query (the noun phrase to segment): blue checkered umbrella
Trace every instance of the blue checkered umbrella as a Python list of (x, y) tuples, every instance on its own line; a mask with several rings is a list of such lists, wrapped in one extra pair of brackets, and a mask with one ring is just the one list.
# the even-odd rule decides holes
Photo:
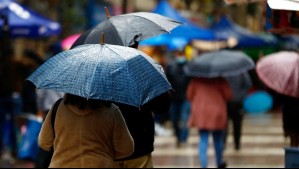
[(106, 100), (130, 105), (139, 107), (159, 95), (172, 89), (172, 88), (165, 75), (162, 67), (146, 54), (141, 51), (132, 48), (107, 44), (103, 45), (99, 44), (86, 44), (70, 50), (59, 53), (47, 61), (29, 76), (27, 80), (31, 81), (37, 88), (51, 89), (80, 96), (89, 99), (93, 99)]

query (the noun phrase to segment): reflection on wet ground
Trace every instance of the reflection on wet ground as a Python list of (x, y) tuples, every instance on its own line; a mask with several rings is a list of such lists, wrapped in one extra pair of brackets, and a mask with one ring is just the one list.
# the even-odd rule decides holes
[[(224, 158), (228, 165), (227, 168), (284, 168), (284, 149), (288, 144), (288, 140), (283, 135), (281, 114), (275, 113), (252, 116), (245, 116), (243, 130), (242, 145), (241, 150), (237, 151), (234, 150), (234, 146), (232, 140), (232, 133), (231, 129), (227, 142)], [(200, 164), (198, 160), (198, 153), (197, 149), (198, 138), (196, 130), (191, 130), (191, 134), (188, 140), (186, 147), (177, 149), (175, 146), (175, 141), (174, 137), (167, 137), (157, 136), (155, 142), (155, 150), (153, 154), (154, 162), (156, 168), (199, 168)], [(32, 162), (16, 160), (13, 164), (3, 160), (0, 163), (0, 168), (33, 168)], [(208, 152), (209, 158), (209, 167), (215, 167), (214, 150), (213, 152), (212, 141), (210, 138), (210, 147)]]
[[(237, 151), (234, 148), (232, 136), (232, 131), (230, 130), (225, 151), (224, 158), (228, 165), (228, 168), (284, 168), (284, 149), (288, 144), (288, 140), (283, 136), (281, 114), (277, 113), (267, 113), (269, 114), (255, 115), (246, 115), (243, 124), (243, 132), (241, 150)], [(198, 158), (198, 150), (197, 146), (198, 142), (197, 130), (191, 130), (191, 134), (188, 140), (188, 144), (186, 147), (177, 149), (175, 146), (175, 141), (174, 137), (167, 137), (156, 136), (154, 158), (155, 167), (168, 168), (196, 168), (201, 167)], [(214, 150), (212, 146), (212, 140), (210, 137), (210, 147), (208, 152), (209, 158), (209, 167), (215, 167)]]

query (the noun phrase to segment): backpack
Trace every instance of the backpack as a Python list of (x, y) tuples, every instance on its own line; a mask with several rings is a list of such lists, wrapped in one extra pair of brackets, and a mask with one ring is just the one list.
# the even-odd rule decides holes
[[(39, 147), (38, 154), (37, 152), (37, 157), (38, 157), (35, 163), (35, 168), (48, 168), (50, 164), (53, 154), (54, 150), (53, 146), (52, 146), (50, 151), (46, 151)], [(54, 127), (56, 115), (58, 107), (62, 100), (62, 98), (61, 98), (54, 103), (52, 112), (51, 121), (52, 126), (54, 133), (54, 138), (55, 136), (55, 132)]]

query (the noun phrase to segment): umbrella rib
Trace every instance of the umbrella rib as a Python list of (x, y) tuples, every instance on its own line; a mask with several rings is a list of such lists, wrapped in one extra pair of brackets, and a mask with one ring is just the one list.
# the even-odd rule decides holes
[[(106, 47), (111, 51), (117, 55), (118, 55), (120, 54), (116, 52), (112, 49), (111, 49), (109, 45), (105, 45), (105, 47)], [(134, 90), (134, 95), (137, 95), (138, 92), (137, 91), (136, 85), (137, 87), (136, 83), (134, 86), (131, 87), (135, 87), (134, 88), (133, 92)], [(129, 70), (129, 72), (132, 76), (130, 77), (135, 77), (133, 73)], [(126, 64), (128, 68), (129, 66), (127, 62), (126, 61), (125, 65)], [(136, 81), (137, 80), (133, 81), (136, 82)]]
[[(114, 18), (109, 18), (107, 19), (114, 28), (115, 29), (112, 29), (122, 43), (123, 47), (125, 43), (123, 41), (119, 33), (118, 32), (116, 27), (115, 26), (110, 20)], [(106, 22), (105, 24), (107, 24)]]
[[(161, 30), (163, 30), (170, 34), (170, 31), (174, 29), (173, 27), (172, 29), (168, 31), (167, 29), (163, 27), (159, 24), (158, 24), (153, 21), (141, 16), (138, 16), (138, 17), (147, 19), (149, 21), (157, 25), (161, 28), (163, 29)], [(176, 22), (175, 21), (175, 23), (176, 23)]]
[[(168, 31), (167, 28), (165, 28), (161, 25), (158, 23), (154, 22), (154, 21), (142, 16), (138, 15), (133, 15), (133, 16), (145, 19), (148, 21), (153, 23), (161, 28), (161, 30), (166, 31), (168, 33), (172, 32), (170, 31), (172, 30), (176, 27), (172, 28), (171, 29), (171, 30)], [(174, 20), (168, 20), (174, 23), (181, 24), (181, 23)]]

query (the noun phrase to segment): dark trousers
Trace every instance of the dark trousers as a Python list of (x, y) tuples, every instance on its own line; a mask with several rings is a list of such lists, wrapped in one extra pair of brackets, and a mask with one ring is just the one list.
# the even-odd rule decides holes
[[(241, 146), (240, 144), (241, 144), (242, 126), (242, 125), (244, 114), (242, 110), (242, 103), (240, 102), (230, 102), (227, 104), (228, 120), (231, 121), (232, 121), (233, 131), (234, 145), (236, 150), (239, 150)], [(226, 143), (228, 133), (229, 129), (228, 124), (226, 131), (225, 130), (224, 142)]]
[(177, 140), (178, 143), (186, 143), (189, 135), (189, 129), (187, 125), (191, 107), (190, 108), (190, 103), (186, 100), (179, 102), (173, 102), (171, 106), (170, 111), (171, 119)]

